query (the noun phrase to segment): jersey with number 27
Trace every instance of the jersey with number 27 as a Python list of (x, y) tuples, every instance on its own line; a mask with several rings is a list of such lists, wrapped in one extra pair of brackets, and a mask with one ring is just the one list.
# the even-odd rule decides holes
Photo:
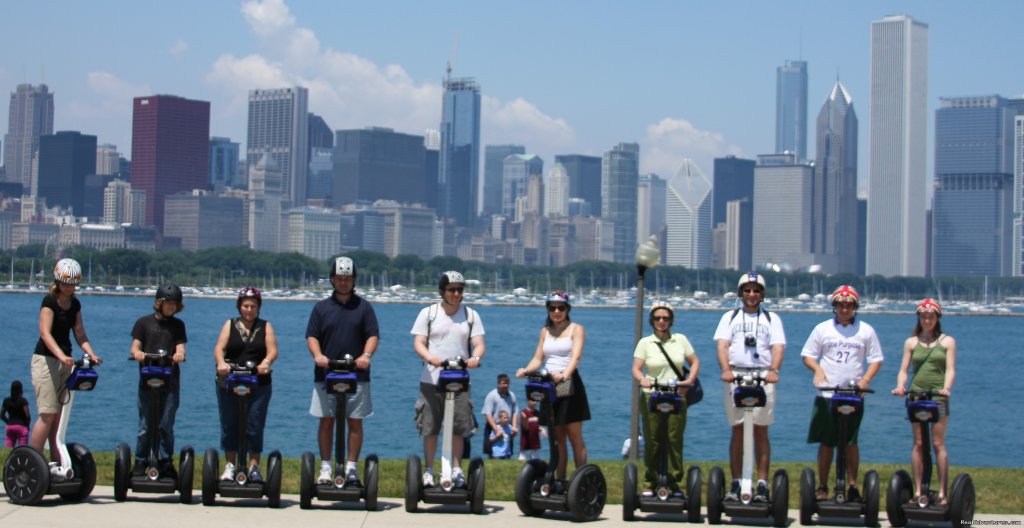
[[(801, 353), (802, 357), (811, 357), (818, 361), (827, 378), (827, 385), (845, 385), (862, 377), (868, 364), (883, 361), (883, 353), (876, 332), (869, 324), (857, 320), (849, 325), (840, 325), (833, 318), (817, 325), (810, 335)], [(823, 393), (822, 396), (830, 396)]]

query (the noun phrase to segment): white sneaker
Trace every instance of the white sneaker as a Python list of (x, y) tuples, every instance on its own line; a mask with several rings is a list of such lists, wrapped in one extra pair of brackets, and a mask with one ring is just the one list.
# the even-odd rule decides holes
[(527, 460), (526, 456), (522, 453), (521, 452), (518, 456), (518, 460), (520, 461), (524, 461)]
[(333, 476), (333, 472), (330, 463), (322, 463), (319, 475), (317, 482), (319, 484), (328, 484), (332, 482)]
[(434, 478), (433, 473), (431, 469), (427, 469), (423, 475), (423, 487), (434, 487), (435, 483), (434, 482)]
[(236, 473), (235, 467), (233, 463), (227, 462), (225, 468), (225, 469), (220, 478), (220, 480), (225, 481), (233, 481), (235, 477)]

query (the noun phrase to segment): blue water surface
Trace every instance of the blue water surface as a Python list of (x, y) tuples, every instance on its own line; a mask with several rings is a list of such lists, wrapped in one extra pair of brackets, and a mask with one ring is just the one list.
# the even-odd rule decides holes
[[(1024, 380), (1015, 350), (1024, 345), (1024, 322), (1018, 317), (949, 315), (943, 319), (944, 330), (958, 340), (957, 376), (947, 441), (952, 462), (957, 465), (1023, 467), (1024, 424), (1013, 402), (1024, 392)], [(137, 425), (136, 397), (137, 366), (126, 359), (130, 345), (129, 333), (136, 318), (152, 311), (152, 300), (145, 296), (81, 296), (85, 324), (94, 349), (105, 359), (97, 389), (77, 396), (68, 438), (97, 450), (111, 450), (122, 440), (133, 446)], [(593, 419), (585, 424), (585, 435), (591, 459), (618, 459), (622, 443), (629, 433), (630, 381), (635, 315), (634, 309), (576, 307), (571, 318), (586, 326), (587, 341), (580, 370), (587, 387)], [(403, 458), (422, 449), (413, 421), (413, 404), (417, 394), (421, 363), (412, 349), (411, 325), (422, 305), (375, 303), (381, 327), (380, 347), (373, 363), (374, 416), (367, 420), (364, 454), (374, 452), (385, 458)], [(261, 315), (276, 326), (281, 356), (274, 366), (274, 391), (265, 432), (265, 450), (279, 449), (286, 456), (297, 456), (307, 450), (316, 451), (316, 419), (308, 415), (313, 369), (303, 336), (313, 301), (266, 301)], [(198, 450), (219, 446), (218, 417), (214, 389), (213, 345), (224, 321), (235, 314), (234, 299), (188, 298), (181, 316), (188, 329), (188, 360), (182, 367), (183, 384), (176, 428), (177, 450), (189, 443)], [(913, 314), (865, 314), (863, 319), (876, 327), (887, 359), (873, 386), (880, 393), (869, 397), (860, 437), (863, 461), (908, 464), (911, 435), (901, 400), (887, 394), (895, 383), (903, 342), (914, 326)], [(799, 351), (814, 325), (829, 316), (821, 313), (781, 313), (789, 343), (781, 374), (775, 424), (770, 428), (773, 460), (813, 462), (817, 446), (804, 443), (814, 393), (811, 374), (802, 364)], [(693, 460), (726, 460), (729, 428), (725, 420), (712, 337), (721, 312), (680, 311), (674, 329), (688, 335), (702, 362), (702, 380), (707, 391), (705, 401), (689, 410), (685, 458)], [(525, 365), (533, 353), (545, 315), (543, 307), (477, 306), (486, 329), (487, 355), (480, 369), (473, 371), (473, 399), (479, 407), (501, 371), (510, 373)], [(0, 391), (5, 395), (12, 379), (22, 379), (35, 417), (29, 363), (38, 334), (38, 312), (42, 294), (1, 294)], [(524, 381), (513, 379), (512, 389), (522, 401)], [(474, 453), (480, 450), (480, 439), (474, 439)]]

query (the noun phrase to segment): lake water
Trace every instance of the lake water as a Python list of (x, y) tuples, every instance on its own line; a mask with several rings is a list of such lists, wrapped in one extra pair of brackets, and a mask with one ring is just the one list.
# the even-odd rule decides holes
[[(1024, 320), (1016, 317), (949, 315), (943, 319), (944, 329), (958, 340), (957, 378), (947, 441), (952, 462), (957, 465), (1023, 467), (1024, 421), (1009, 402), (1024, 391), (1023, 362), (1013, 356), (1024, 343)], [(95, 351), (105, 359), (97, 389), (77, 397), (68, 438), (97, 450), (111, 450), (123, 440), (134, 448), (137, 420), (136, 402), (137, 364), (126, 360), (130, 344), (129, 332), (136, 318), (152, 311), (149, 297), (111, 296), (82, 296), (84, 321)], [(584, 426), (591, 459), (618, 459), (623, 439), (629, 435), (630, 383), (635, 310), (579, 307), (572, 311), (573, 320), (586, 326), (587, 341), (580, 370), (588, 389), (593, 419)], [(421, 305), (376, 303), (375, 307), (381, 327), (381, 340), (373, 371), (375, 415), (367, 420), (364, 454), (375, 452), (386, 458), (403, 458), (422, 449), (412, 418), (421, 364), (413, 350), (409, 331)], [(265, 451), (278, 449), (291, 458), (316, 447), (316, 419), (308, 415), (313, 365), (303, 339), (312, 301), (266, 301), (262, 315), (276, 326), (281, 355), (274, 367), (274, 393), (266, 426)], [(188, 360), (182, 367), (183, 384), (176, 428), (176, 449), (190, 443), (198, 451), (219, 446), (218, 414), (213, 385), (212, 348), (224, 320), (236, 314), (233, 299), (186, 298), (187, 309), (180, 314), (189, 329)], [(895, 382), (903, 341), (914, 325), (913, 314), (868, 314), (862, 317), (878, 331), (886, 359), (873, 387), (881, 393), (869, 397), (861, 433), (862, 460), (883, 463), (908, 463), (911, 433), (901, 400), (887, 394)], [(809, 371), (802, 365), (799, 351), (814, 325), (828, 317), (821, 313), (781, 313), (789, 343), (781, 375), (775, 423), (770, 429), (774, 460), (813, 462), (817, 446), (804, 443), (814, 392)], [(702, 362), (702, 378), (707, 394), (705, 401), (689, 410), (685, 458), (692, 460), (726, 460), (729, 429), (724, 418), (712, 337), (721, 312), (679, 311), (674, 329), (689, 336)], [(481, 368), (473, 371), (473, 401), (479, 406), (500, 372), (512, 373), (526, 364), (534, 350), (545, 315), (542, 307), (478, 306), (486, 330), (487, 355)], [(39, 294), (1, 294), (0, 393), (6, 396), (12, 379), (22, 379), (35, 417), (29, 365), (38, 330)], [(524, 382), (513, 378), (512, 389), (522, 403)], [(480, 452), (479, 438), (473, 442), (474, 453)]]

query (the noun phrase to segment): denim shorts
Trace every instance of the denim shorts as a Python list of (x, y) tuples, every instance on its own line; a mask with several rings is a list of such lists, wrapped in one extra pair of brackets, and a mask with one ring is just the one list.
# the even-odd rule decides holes
[[(357, 392), (348, 396), (346, 407), (347, 419), (362, 419), (373, 415), (373, 409), (370, 382), (357, 382)], [(309, 413), (313, 416), (320, 418), (335, 418), (337, 404), (336, 396), (325, 391), (323, 382), (315, 382), (314, 384)]]

